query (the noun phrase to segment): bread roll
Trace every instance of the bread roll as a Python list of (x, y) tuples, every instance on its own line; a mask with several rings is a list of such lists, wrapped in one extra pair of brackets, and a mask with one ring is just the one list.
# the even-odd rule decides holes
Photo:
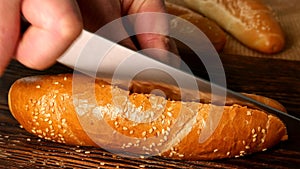
[[(166, 6), (167, 13), (177, 16), (190, 22), (200, 29), (207, 37), (211, 42), (217, 51), (220, 52), (222, 51), (226, 43), (226, 35), (224, 31), (213, 21), (203, 16), (202, 15), (182, 6), (167, 2), (165, 2)], [(183, 30), (178, 28), (183, 26), (179, 24), (172, 24), (171, 29), (178, 30)], [(187, 50), (187, 47), (185, 47), (181, 44), (177, 42), (178, 49), (182, 51)], [(188, 34), (186, 31), (186, 36), (190, 36), (190, 38), (194, 38), (193, 36), (193, 32), (189, 32)], [(177, 22), (174, 20), (170, 22)]]
[[(100, 79), (95, 79), (81, 75), (76, 75), (76, 85), (72, 74), (56, 75), (27, 77), (17, 80), (11, 87), (9, 94), (9, 106), (12, 114), (27, 131), (44, 139), (67, 144), (82, 146), (92, 146), (101, 147), (107, 150), (124, 154), (137, 152), (139, 156), (152, 155), (175, 159), (196, 160), (208, 160), (243, 156), (247, 154), (266, 150), (283, 140), (287, 140), (287, 133), (285, 125), (276, 117), (265, 112), (241, 105), (233, 104), (224, 107), (222, 118), (215, 131), (205, 142), (198, 142), (204, 127), (211, 127), (206, 125), (206, 120), (210, 113), (221, 108), (215, 105), (167, 99), (153, 94), (139, 93), (131, 93), (126, 90), (110, 84)], [(108, 125), (109, 129), (101, 128), (104, 123)], [(90, 92), (88, 86), (92, 86), (94, 93)], [(132, 142), (123, 142), (125, 137)], [(100, 118), (106, 122), (100, 122)]]
[[(184, 0), (179, 2), (180, 3), (196, 11), (217, 22), (220, 26), (231, 34), (237, 39), (245, 45), (251, 48), (261, 52), (270, 54), (274, 53), (279, 52), (284, 48), (285, 42), (284, 34), (280, 25), (273, 15), (272, 11), (264, 4), (259, 0), (233, 0), (229, 1), (223, 0)], [(169, 1), (173, 1), (178, 3), (178, 0), (167, 0)]]

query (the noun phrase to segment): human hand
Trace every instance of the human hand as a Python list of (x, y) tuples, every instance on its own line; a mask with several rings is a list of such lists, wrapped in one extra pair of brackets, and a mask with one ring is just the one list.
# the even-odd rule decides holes
[[(88, 31), (95, 32), (99, 30), (97, 29), (101, 29), (111, 22), (119, 18), (127, 15), (143, 13), (148, 12), (165, 13), (165, 8), (163, 0), (97, 0), (91, 1), (81, 0), (77, 0), (82, 14), (84, 26)], [(172, 52), (176, 54), (178, 53), (174, 40), (168, 38), (164, 35), (167, 34), (169, 29), (168, 22), (162, 15), (157, 16), (153, 15), (138, 15), (134, 21), (130, 21), (125, 24), (130, 24), (132, 25), (116, 24), (117, 23), (112, 24), (115, 28), (111, 28), (114, 30), (108, 30), (111, 32), (109, 38), (115, 38), (112, 36), (123, 36), (128, 33), (125, 27), (131, 27), (135, 33), (137, 42), (133, 43), (131, 38), (127, 38), (119, 42), (123, 45), (128, 47), (132, 49), (146, 49), (151, 48), (160, 49)], [(167, 57), (166, 54), (161, 52), (155, 53), (155, 50), (151, 51), (146, 51), (153, 57), (161, 61), (169, 64), (173, 66), (179, 66), (180, 61), (176, 58), (172, 57)], [(140, 34), (137, 32), (147, 32), (148, 29), (154, 32), (159, 32), (163, 34), (161, 35), (157, 34), (145, 33)], [(108, 33), (104, 31), (105, 32), (104, 37)], [(133, 17), (129, 17), (129, 19), (133, 19)], [(116, 38), (119, 40), (119, 37)]]
[[(55, 63), (56, 59), (64, 52), (80, 33), (84, 24), (87, 29), (96, 30), (108, 23), (124, 15), (145, 12), (165, 12), (162, 0), (153, 0), (149, 1), (135, 0), (97, 0), (91, 1), (77, 0), (77, 4), (74, 0), (42, 0), (18, 0), (14, 1), (0, 1), (0, 76), (9, 62), (13, 57), (28, 67), (36, 69), (43, 69), (48, 67)], [(157, 48), (171, 51), (175, 53), (177, 52), (174, 42), (166, 37), (158, 34), (139, 34), (137, 38), (139, 45), (142, 49), (149, 48)], [(21, 37), (20, 33), (20, 12), (31, 25)], [(122, 44), (135, 49), (134, 43), (129, 39), (125, 39)], [(135, 29), (140, 29), (145, 21), (141, 20), (139, 24), (135, 25)], [(154, 19), (158, 18), (148, 18), (147, 22), (154, 23), (161, 22)], [(154, 26), (159, 25), (159, 29), (166, 29), (167, 25), (159, 24), (151, 24)], [(167, 62), (174, 62), (160, 56), (158, 59)], [(83, 22), (82, 24), (80, 10), (83, 16)], [(120, 30), (125, 31), (124, 27), (120, 27)], [(78, 2), (80, 9), (77, 6)]]
[[(14, 57), (23, 64), (28, 67), (36, 69), (43, 69), (55, 63), (56, 58), (60, 56), (80, 33), (82, 29), (82, 22), (79, 9), (75, 0), (12, 0), (6, 1), (0, 1), (0, 75), (2, 74), (11, 59)], [(20, 33), (20, 23), (21, 13), (31, 25), (21, 37)]]

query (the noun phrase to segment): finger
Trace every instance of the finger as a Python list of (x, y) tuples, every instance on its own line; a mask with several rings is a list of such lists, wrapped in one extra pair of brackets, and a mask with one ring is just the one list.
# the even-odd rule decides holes
[(3, 72), (14, 54), (19, 35), (20, 15), (20, 0), (8, 0), (10, 1), (3, 0), (5, 1), (0, 1), (0, 77), (3, 73)]
[(27, 66), (31, 68), (39, 69), (43, 69), (48, 67), (55, 63), (57, 58), (63, 53), (76, 38), (80, 33), (82, 29), (82, 24), (80, 12), (76, 2), (72, 0), (42, 0), (44, 1), (36, 0), (23, 0), (22, 3), (21, 9), (25, 18), (31, 23), (31, 26), (27, 29), (22, 38), (20, 42), (17, 50), (16, 57), (20, 62)]
[(83, 18), (84, 28), (91, 32), (97, 33), (97, 34), (113, 41), (121, 44), (132, 49), (136, 49), (133, 43), (130, 38), (129, 38), (126, 30), (121, 22), (116, 22), (116, 19), (118, 19), (122, 16), (121, 13), (121, 5), (119, 0), (101, 0), (95, 1), (77, 0)]
[[(127, 9), (129, 14), (140, 13), (140, 15), (137, 15), (135, 22), (134, 20), (135, 30), (137, 33), (137, 38), (141, 47), (141, 48), (145, 49), (149, 48), (153, 48), (171, 51), (176, 54), (178, 53), (177, 48), (173, 45), (175, 44), (171, 39), (167, 37), (169, 28), (168, 23), (167, 17), (163, 15), (165, 11), (164, 5), (162, 0), (153, 0), (149, 1), (145, 0), (144, 1), (138, 0), (134, 0), (131, 5), (124, 5), (130, 7)], [(179, 62), (178, 58), (169, 57), (165, 54), (154, 54), (156, 53), (150, 55), (161, 61), (171, 64), (175, 66), (179, 66)], [(144, 12), (154, 12), (154, 14), (148, 14)]]

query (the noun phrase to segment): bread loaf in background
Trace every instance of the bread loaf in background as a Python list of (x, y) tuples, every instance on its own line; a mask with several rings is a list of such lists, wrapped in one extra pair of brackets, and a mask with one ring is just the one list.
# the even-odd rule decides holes
[[(203, 143), (198, 142), (209, 114), (220, 108), (214, 105), (195, 102), (186, 102), (178, 100), (173, 100), (152, 94), (142, 93), (131, 93), (126, 90), (110, 84), (100, 79), (96, 79), (76, 74), (76, 81), (81, 82), (72, 87), (74, 79), (72, 74), (56, 75), (26, 77), (16, 81), (11, 87), (9, 94), (9, 106), (12, 114), (27, 131), (43, 139), (66, 144), (82, 146), (94, 146), (99, 147), (100, 143), (111, 150), (126, 153), (127, 149), (132, 148), (141, 149), (139, 155), (145, 155), (157, 152), (158, 156), (175, 159), (196, 160), (209, 160), (242, 156), (270, 148), (281, 141), (287, 139), (287, 133), (285, 125), (276, 117), (265, 112), (245, 106), (235, 104), (225, 106), (220, 122), (212, 135)], [(125, 114), (138, 118), (154, 116), (158, 117), (151, 121), (138, 122), (124, 117)], [(100, 115), (113, 131), (101, 130), (99, 122)], [(126, 136), (136, 141), (127, 143), (121, 143), (108, 139), (114, 137), (121, 142), (121, 136)], [(161, 137), (158, 142), (152, 142), (142, 147), (142, 142)], [(178, 131), (172, 134), (175, 123), (179, 126)], [(94, 93), (89, 92), (89, 85), (93, 85)], [(79, 118), (85, 122), (86, 126), (82, 126)], [(91, 99), (95, 97), (96, 103)]]
[[(167, 13), (173, 15), (177, 16), (190, 22), (204, 33), (218, 52), (222, 51), (226, 43), (226, 33), (213, 21), (203, 16), (202, 15), (187, 8), (173, 3), (165, 2)], [(184, 35), (189, 37), (187, 38), (195, 38), (194, 35), (195, 32), (191, 32), (189, 28), (183, 28), (183, 25), (179, 24), (175, 24), (173, 23), (171, 27), (171, 32), (173, 28), (175, 31), (182, 30), (189, 30), (189, 33), (188, 31), (184, 32)], [(189, 50), (185, 46), (177, 41), (177, 47), (178, 47), (180, 51), (184, 51)], [(176, 22), (175, 18), (170, 22)]]
[(166, 0), (169, 2), (176, 3), (187, 7), (196, 11), (213, 20), (229, 33), (242, 43), (248, 47), (261, 52), (270, 54), (279, 52), (283, 50), (285, 43), (285, 39), (283, 31), (279, 23), (275, 18), (274, 14), (270, 8), (269, 8), (259, 0), (233, 0), (229, 1), (223, 0)]

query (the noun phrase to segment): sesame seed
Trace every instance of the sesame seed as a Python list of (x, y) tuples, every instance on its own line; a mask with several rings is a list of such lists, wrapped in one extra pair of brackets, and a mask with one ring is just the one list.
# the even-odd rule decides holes
[(229, 156), (230, 154), (230, 152), (227, 152), (226, 155)]
[(263, 129), (260, 131), (264, 134), (267, 132), (265, 131), (267, 130)]
[(183, 156), (184, 158), (184, 154), (179, 154), (178, 156), (182, 158)]
[(247, 144), (246, 143), (245, 140), (242, 141), (243, 145)]
[(167, 115), (170, 117), (172, 117), (172, 113), (171, 112), (167, 112)]
[(49, 106), (50, 104), (50, 107), (52, 107), (54, 106), (54, 102), (50, 102)]
[(39, 85), (37, 85), (36, 88), (39, 89), (42, 87)]
[(142, 134), (143, 137), (145, 137), (147, 133), (146, 131), (143, 131)]
[(252, 136), (253, 138), (257, 137), (257, 134), (255, 134)]
[(125, 143), (120, 147), (123, 149), (125, 149), (126, 146)]
[(83, 150), (78, 149), (77, 149), (74, 151), (79, 153)]
[(62, 120), (63, 125), (66, 121), (66, 119), (62, 119)]
[(163, 128), (161, 133), (164, 135), (165, 133), (165, 128), (164, 130)]
[(251, 116), (252, 114), (253, 113), (249, 110), (246, 112), (248, 116)]
[(267, 149), (268, 148), (264, 148), (263, 150), (262, 148), (262, 151), (266, 151)]
[(31, 139), (29, 138), (27, 138), (27, 141), (31, 141)]
[(252, 140), (252, 142), (255, 142), (256, 141), (256, 137), (255, 136)]
[(85, 151), (85, 154), (90, 154), (90, 151)]
[(153, 128), (150, 128), (149, 131), (150, 135), (153, 131)]
[(258, 130), (259, 133), (261, 131), (261, 127), (259, 125)]
[(167, 123), (170, 127), (171, 124), (171, 120), (167, 120)]
[(252, 132), (253, 135), (255, 133), (255, 129), (253, 128), (251, 132)]
[(214, 149), (213, 151), (214, 153), (218, 151), (218, 149)]
[(261, 143), (264, 143), (265, 141), (265, 139), (263, 137), (261, 140)]
[(135, 132), (132, 130), (130, 130), (129, 134), (133, 134)]
[(150, 150), (145, 146), (143, 146), (142, 149), (148, 151), (146, 150)]
[(136, 140), (136, 142), (138, 145), (141, 141), (140, 140)]
[(245, 146), (245, 149), (250, 149), (250, 146)]

